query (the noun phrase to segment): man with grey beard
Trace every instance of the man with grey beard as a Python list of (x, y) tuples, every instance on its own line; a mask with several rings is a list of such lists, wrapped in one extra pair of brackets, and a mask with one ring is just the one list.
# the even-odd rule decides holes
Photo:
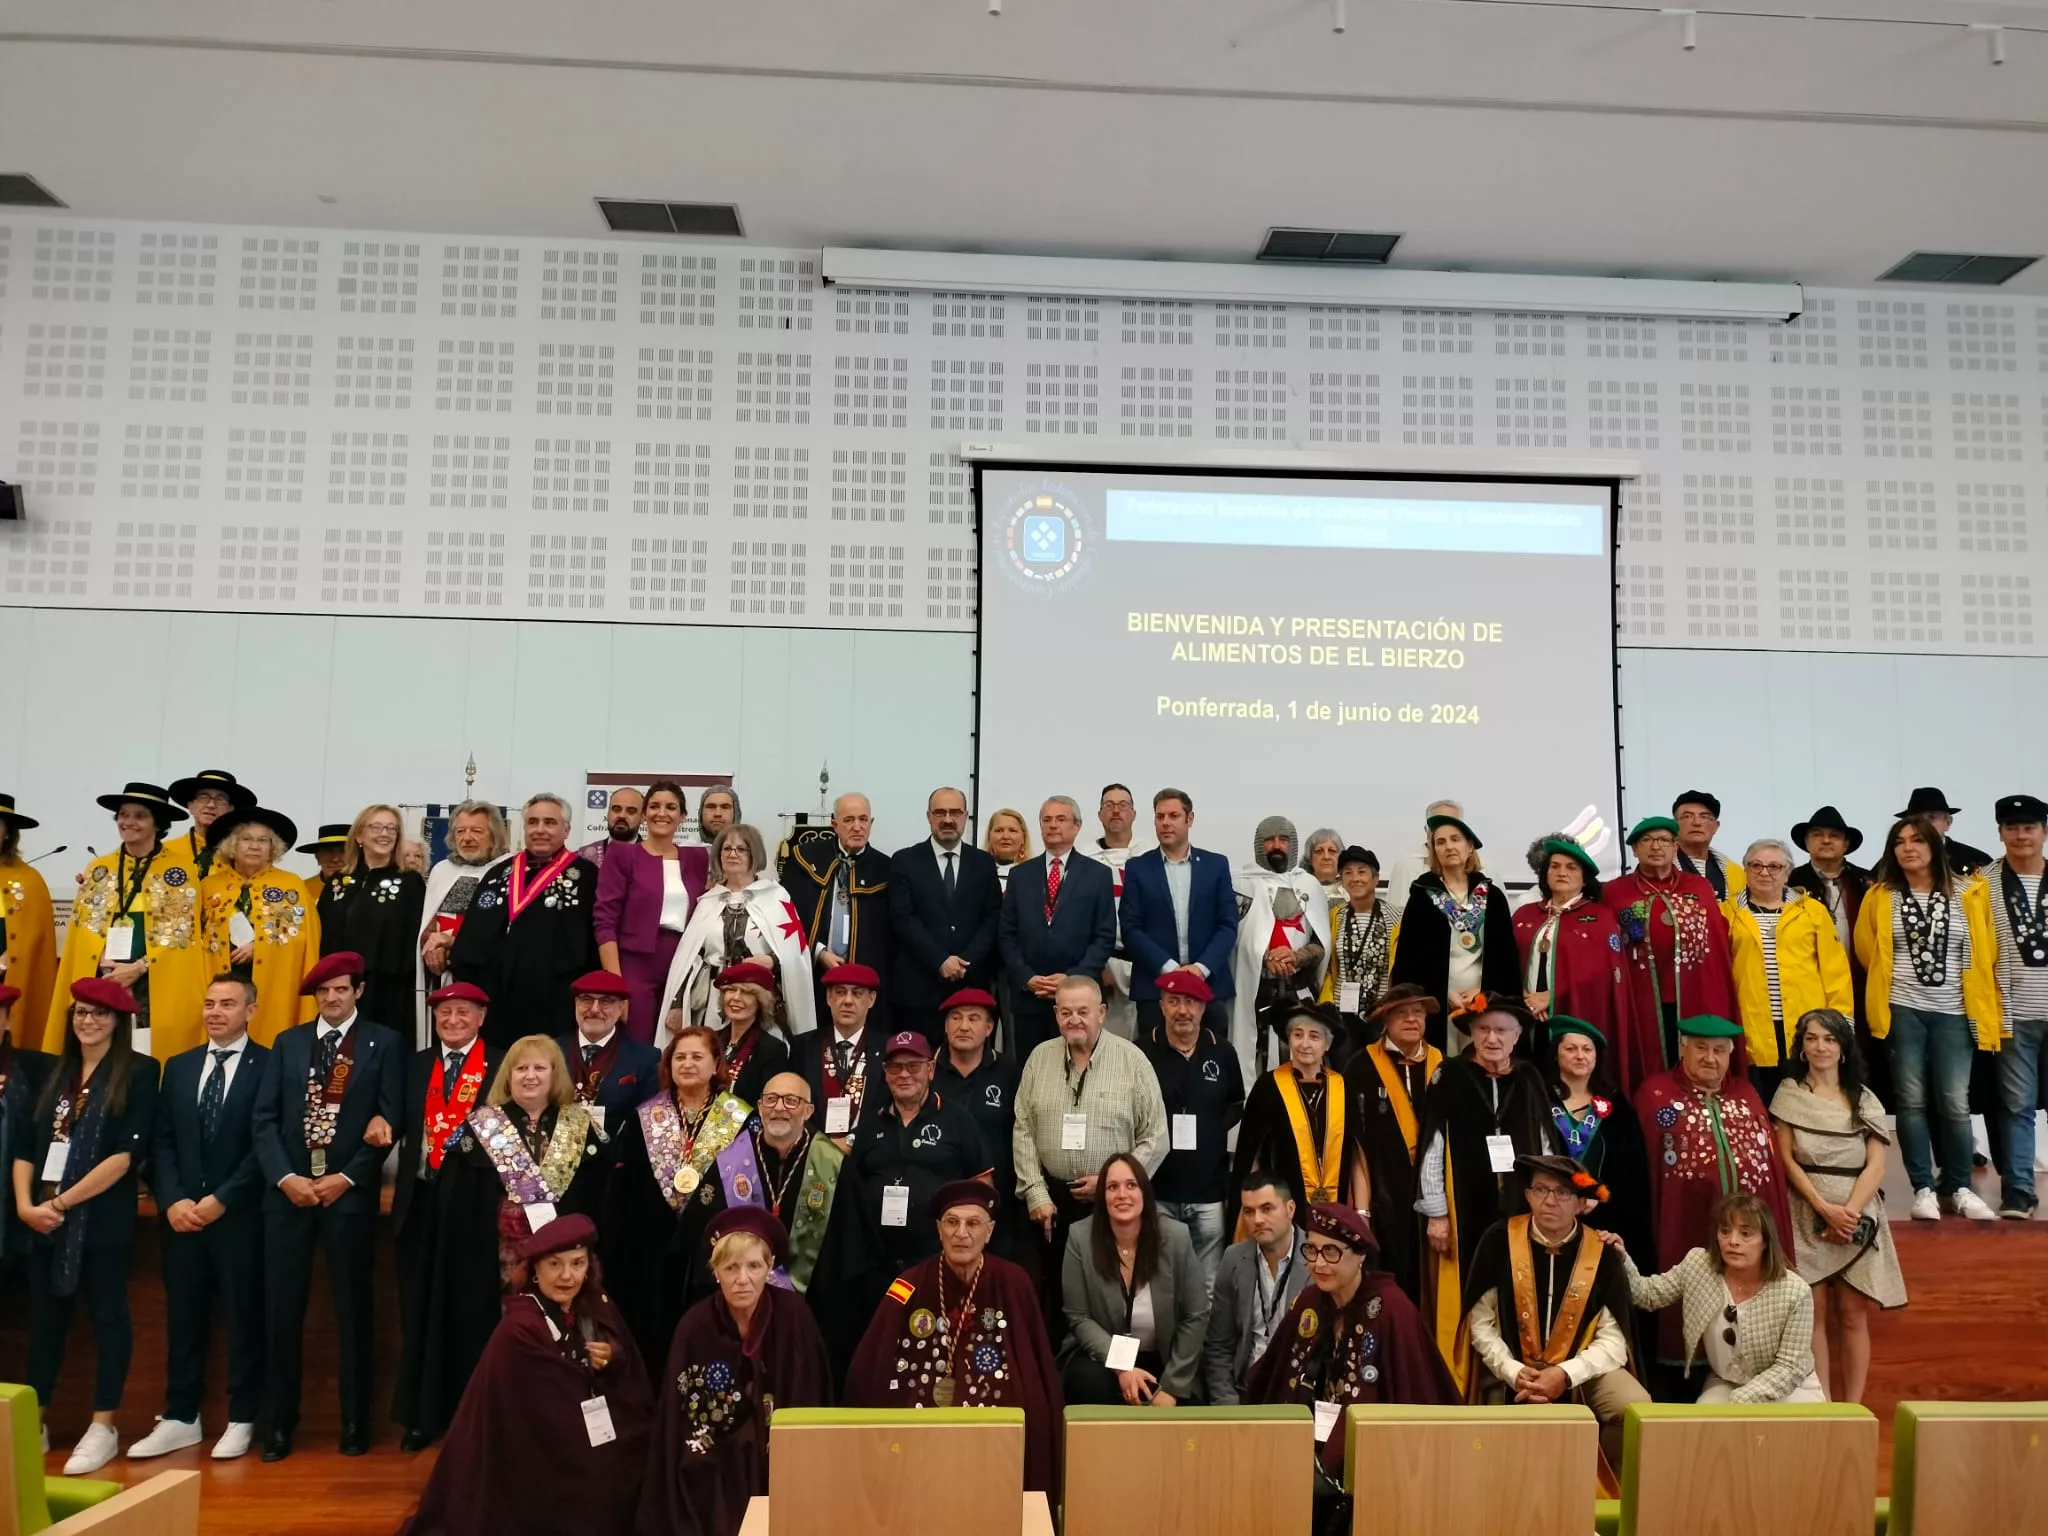
[(1238, 871), (1235, 883), (1240, 916), (1233, 968), (1235, 987), (1231, 1035), (1248, 1083), (1270, 1067), (1272, 1032), (1279, 1029), (1287, 1011), (1300, 1002), (1313, 1002), (1319, 992), (1323, 960), (1329, 952), (1329, 906), (1317, 878), (1300, 864), (1298, 838), (1292, 821), (1274, 814), (1259, 822), (1253, 842), (1253, 862)]

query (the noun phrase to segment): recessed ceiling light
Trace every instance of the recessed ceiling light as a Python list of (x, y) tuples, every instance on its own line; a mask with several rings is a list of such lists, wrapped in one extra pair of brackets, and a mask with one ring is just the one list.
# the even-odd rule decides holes
[(1259, 261), (1306, 262), (1362, 265), (1384, 265), (1401, 237), (1397, 234), (1291, 228), (1271, 228), (1258, 254)]
[(62, 208), (68, 205), (44, 188), (33, 176), (23, 173), (0, 173), (0, 205), (36, 206)]
[(735, 204), (685, 203), (597, 198), (597, 203), (610, 229), (616, 232), (734, 237), (744, 234)]
[(1993, 286), (2004, 283), (2039, 260), (2038, 256), (2006, 256), (1958, 253), (1916, 252), (1881, 275), (1880, 281), (1959, 284)]

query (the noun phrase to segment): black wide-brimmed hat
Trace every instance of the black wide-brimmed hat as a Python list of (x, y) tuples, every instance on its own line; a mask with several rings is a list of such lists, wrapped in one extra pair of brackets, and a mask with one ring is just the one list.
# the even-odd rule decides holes
[(0, 821), (8, 822), (18, 829), (33, 829), (40, 825), (39, 821), (20, 814), (15, 808), (15, 796), (10, 793), (0, 793)]
[(224, 847), (226, 838), (241, 826), (252, 823), (260, 825), (268, 829), (289, 847), (295, 842), (297, 832), (296, 823), (281, 813), (254, 804), (232, 810), (217, 821), (210, 830), (210, 846)]
[(232, 809), (243, 810), (257, 804), (257, 794), (238, 782), (235, 776), (226, 770), (205, 769), (194, 775), (176, 780), (170, 786), (170, 797), (181, 805), (189, 805), (192, 799), (204, 792), (211, 791), (225, 795)]
[(1813, 830), (1830, 830), (1842, 834), (1847, 840), (1847, 852), (1852, 854), (1863, 844), (1864, 836), (1860, 830), (1848, 825), (1837, 808), (1831, 805), (1823, 805), (1808, 820), (1797, 823), (1791, 828), (1790, 840), (1805, 852), (1807, 835)]
[(1906, 808), (1897, 813), (1897, 820), (1915, 816), (1947, 815), (1952, 817), (1963, 813), (1962, 809), (1949, 803), (1946, 795), (1937, 787), (1927, 786), (1913, 789)]
[(175, 803), (162, 787), (140, 781), (129, 781), (122, 792), (97, 796), (96, 803), (107, 810), (118, 812), (123, 805), (132, 803), (144, 805), (161, 818), (176, 821), (188, 819), (185, 811)]
[(308, 843), (297, 847), (296, 852), (316, 854), (325, 848), (340, 847), (347, 845), (351, 823), (330, 823), (320, 824), (318, 836)]

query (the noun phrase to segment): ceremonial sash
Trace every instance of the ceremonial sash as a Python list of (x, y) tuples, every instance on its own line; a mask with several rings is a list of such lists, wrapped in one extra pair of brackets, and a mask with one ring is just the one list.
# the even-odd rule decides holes
[(1540, 1361), (1546, 1365), (1561, 1366), (1572, 1354), (1583, 1323), (1604, 1245), (1590, 1229), (1580, 1228), (1580, 1241), (1567, 1284), (1547, 1339), (1539, 1339), (1536, 1292), (1533, 1274), (1533, 1242), (1530, 1236), (1531, 1218), (1525, 1215), (1510, 1219), (1507, 1234), (1521, 1357), (1525, 1363)]
[[(756, 1159), (752, 1135), (736, 1136), (716, 1157), (716, 1167), (728, 1209), (746, 1206), (766, 1209), (764, 1182)], [(783, 1264), (777, 1263), (771, 1272), (770, 1283), (793, 1291), (794, 1287)]]
[(537, 874), (529, 878), (526, 873), (525, 854), (515, 855), (508, 866), (508, 926), (522, 914), (577, 856), (574, 850), (565, 848)]
[(425, 1142), (427, 1159), (430, 1169), (439, 1170), (448, 1149), (478, 1101), (485, 1073), (485, 1052), (480, 1036), (470, 1044), (452, 1096), (447, 1093), (445, 1056), (438, 1057), (426, 1097)]
[(719, 1152), (743, 1129), (748, 1114), (743, 1102), (728, 1094), (716, 1096), (694, 1141), (687, 1141), (681, 1117), (673, 1098), (663, 1094), (640, 1104), (637, 1111), (650, 1164), (664, 1200), (677, 1212), (696, 1192)]
[(479, 1109), (469, 1118), (470, 1127), (499, 1176), (508, 1200), (522, 1207), (557, 1200), (567, 1191), (585, 1152), (590, 1119), (580, 1104), (560, 1107), (555, 1130), (539, 1163), (535, 1164), (522, 1136), (500, 1105)]
[(1322, 1152), (1319, 1158), (1311, 1141), (1307, 1112), (1292, 1068), (1284, 1065), (1273, 1072), (1292, 1129), (1309, 1203), (1337, 1202), (1343, 1169), (1345, 1113), (1345, 1087), (1340, 1073), (1326, 1070), (1325, 1123)]
[[(1381, 1041), (1375, 1041), (1367, 1046), (1367, 1053), (1380, 1079), (1404, 1139), (1411, 1164), (1415, 1161), (1418, 1151), (1419, 1128), (1413, 1104), (1389, 1053)], [(1425, 1084), (1433, 1077), (1442, 1062), (1441, 1052), (1433, 1046), (1425, 1046)]]
[[(317, 1066), (309, 1063), (303, 1124), (307, 1148), (313, 1152), (314, 1177), (325, 1176), (325, 1149), (332, 1144), (335, 1135), (339, 1109), (352, 1071), (352, 1061), (360, 1029), (352, 1026), (343, 1036), (338, 1046), (335, 1059), (324, 1084), (319, 1081)], [(317, 1058), (319, 1046), (317, 1032), (311, 1048)]]

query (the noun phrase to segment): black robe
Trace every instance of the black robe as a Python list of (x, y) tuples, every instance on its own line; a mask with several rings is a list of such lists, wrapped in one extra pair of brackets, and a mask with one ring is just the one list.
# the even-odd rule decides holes
[[(1438, 1011), (1428, 1016), (1426, 1039), (1440, 1050), (1445, 1049), (1449, 1016), (1448, 975), (1452, 937), (1450, 924), (1436, 904), (1445, 893), (1439, 877), (1428, 873), (1414, 881), (1404, 907), (1388, 984), (1410, 983), (1421, 986), (1438, 1003)], [(1521, 973), (1512, 912), (1505, 892), (1492, 876), (1481, 874), (1472, 883), (1485, 882), (1488, 891), (1482, 937), (1480, 989), (1487, 994), (1520, 1002), (1522, 995)]]
[(739, 1068), (728, 1091), (751, 1106), (757, 1102), (761, 1089), (769, 1078), (789, 1069), (790, 1053), (788, 1045), (776, 1032), (758, 1023), (747, 1033), (752, 1042), (747, 1051), (747, 1059)]
[(364, 992), (358, 1007), (362, 1017), (395, 1030), (405, 1042), (415, 1039), (418, 947), (423, 918), (425, 878), (394, 864), (378, 870), (361, 866), (324, 884), (316, 902), (322, 956), (351, 950), (365, 961)]
[(6, 1169), (5, 1188), (0, 1190), (0, 1262), (25, 1253), (32, 1230), (18, 1220), (13, 1199), (12, 1162), (17, 1152), (24, 1156), (32, 1155), (29, 1149), (33, 1136), (32, 1107), (57, 1058), (41, 1051), (16, 1049), (8, 1036), (0, 1035), (0, 1169)]
[[(1239, 1126), (1232, 1175), (1235, 1186), (1256, 1167), (1284, 1177), (1299, 1212), (1308, 1209), (1307, 1180), (1294, 1129), (1275, 1076), (1279, 1072), (1293, 1072), (1286, 1062), (1257, 1078), (1248, 1092)], [(1348, 1203), (1350, 1166), (1358, 1145), (1350, 1099), (1346, 1098), (1344, 1132), (1334, 1175), (1339, 1203)], [(1326, 1067), (1323, 1080), (1324, 1090), (1320, 1103), (1310, 1103), (1308, 1092), (1303, 1097), (1312, 1147), (1317, 1158), (1322, 1155), (1332, 1074)], [(1343, 1093), (1348, 1096), (1352, 1090), (1349, 1079), (1339, 1072)]]
[[(1538, 1357), (1526, 1353), (1522, 1347), (1514, 1288), (1508, 1220), (1491, 1226), (1480, 1238), (1462, 1296), (1466, 1312), (1489, 1289), (1496, 1291), (1496, 1311), (1500, 1334), (1524, 1365), (1538, 1364)], [(1623, 1258), (1612, 1247), (1603, 1243), (1591, 1290), (1582, 1311), (1579, 1326), (1565, 1358), (1577, 1355), (1592, 1338), (1600, 1311), (1608, 1311), (1634, 1349), (1632, 1295)], [(1567, 1287), (1585, 1229), (1581, 1226), (1558, 1252), (1554, 1266), (1546, 1261), (1546, 1248), (1536, 1237), (1530, 1222), (1536, 1331), (1545, 1343), (1560, 1302), (1551, 1293)], [(1475, 1358), (1467, 1395), (1469, 1401), (1481, 1401), (1480, 1387), (1495, 1379)]]
[[(522, 1237), (530, 1230), (523, 1214), (511, 1208), (496, 1169), (467, 1123), (431, 1182), (414, 1194), (427, 1220), (406, 1285), (402, 1315), (405, 1321), (392, 1414), (406, 1428), (434, 1440), (446, 1430), (496, 1325), (502, 1298), (501, 1237)], [(605, 1170), (601, 1143), (593, 1126), (586, 1134), (583, 1158), (565, 1193), (555, 1203), (557, 1215), (582, 1214), (597, 1218)], [(557, 1112), (551, 1105), (540, 1118), (543, 1134), (553, 1137)], [(516, 1104), (503, 1107), (508, 1117), (521, 1118)]]
[[(1496, 1221), (1526, 1212), (1525, 1177), (1521, 1172), (1493, 1173), (1485, 1139), (1496, 1132), (1508, 1135), (1518, 1156), (1546, 1153), (1557, 1139), (1550, 1121), (1548, 1088), (1534, 1065), (1518, 1060), (1509, 1074), (1495, 1081), (1469, 1055), (1445, 1062), (1426, 1096), (1420, 1146), (1426, 1150), (1437, 1131), (1444, 1132), (1452, 1221), (1460, 1274), (1468, 1273), (1480, 1238)], [(1495, 1109), (1491, 1084), (1499, 1082), (1499, 1107)]]
[(558, 1035), (574, 1027), (570, 983), (599, 965), (592, 921), (599, 871), (585, 859), (575, 858), (538, 894), (515, 920), (510, 911), (509, 884), (513, 864), (523, 861), (529, 875), (548, 863), (522, 851), (484, 874), (450, 952), (450, 970), (456, 980), (478, 985), (492, 1000), (482, 1032), (488, 1044), (502, 1047), (527, 1034)]
[(696, 1304), (677, 1327), (657, 1395), (657, 1418), (637, 1521), (642, 1536), (736, 1536), (751, 1497), (768, 1494), (769, 1421), (776, 1409), (818, 1407), (830, 1402), (823, 1343), (808, 1308), (794, 1293), (772, 1285), (765, 1289), (743, 1340), (722, 1296), (714, 1295)]
[(1384, 1266), (1412, 1301), (1421, 1302), (1421, 1258), (1426, 1247), (1420, 1214), (1415, 1210), (1422, 1139), (1421, 1131), (1428, 1080), (1424, 1067), (1403, 1078), (1397, 1068), (1397, 1084), (1415, 1083), (1415, 1091), (1409, 1098), (1409, 1110), (1417, 1132), (1416, 1150), (1411, 1154), (1392, 1096), (1366, 1049), (1354, 1054), (1344, 1073), (1350, 1099), (1353, 1134), (1368, 1171), (1370, 1187), (1369, 1215)]
[[(629, 1536), (645, 1470), (653, 1405), (643, 1364), (616, 1311), (603, 1296), (601, 1278), (594, 1263), (591, 1278), (567, 1317), (527, 1290), (507, 1299), (414, 1514), (398, 1531), (404, 1536)], [(591, 1447), (581, 1404), (592, 1395), (603, 1396), (617, 1439)], [(580, 1347), (584, 1324), (614, 1352), (608, 1367), (593, 1371)]]
[(636, 1112), (610, 1129), (614, 1163), (606, 1178), (599, 1232), (610, 1292), (647, 1359), (666, 1359), (668, 1345), (685, 1312), (716, 1289), (708, 1269), (707, 1224), (724, 1204), (715, 1165), (679, 1209), (671, 1207), (660, 1188), (649, 1157), (640, 1117)]
[[(849, 895), (851, 912), (850, 940), (841, 959), (873, 968), (882, 982), (866, 1027), (888, 1029), (892, 944), (887, 890), (892, 872), (890, 857), (869, 844), (853, 856)], [(789, 894), (804, 929), (804, 941), (815, 957), (815, 945), (829, 943), (834, 871), (841, 857), (836, 839), (828, 836), (794, 844), (780, 871), (780, 881)], [(822, 969), (814, 966), (817, 1017), (822, 1027), (829, 1016), (824, 1004)]]
[[(1657, 1273), (1660, 1268), (1650, 1212), (1649, 1173), (1640, 1121), (1626, 1098), (1601, 1094), (1595, 1097), (1611, 1106), (1580, 1159), (1591, 1174), (1609, 1189), (1609, 1199), (1584, 1218), (1588, 1226), (1618, 1234), (1643, 1274)], [(1561, 1151), (1571, 1151), (1562, 1133), (1552, 1127)]]

